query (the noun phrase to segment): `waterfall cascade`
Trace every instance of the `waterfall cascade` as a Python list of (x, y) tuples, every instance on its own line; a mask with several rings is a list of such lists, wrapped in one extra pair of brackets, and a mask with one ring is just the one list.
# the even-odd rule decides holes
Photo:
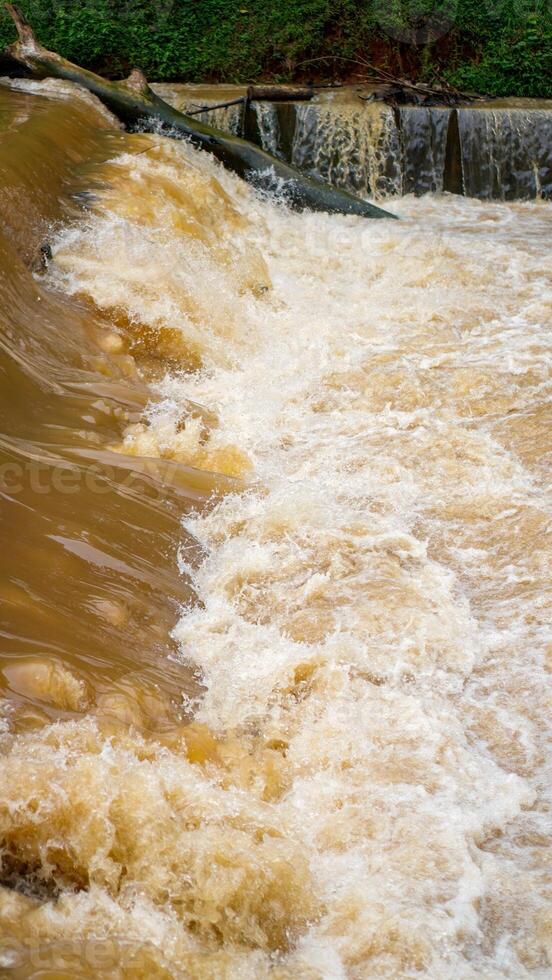
[[(403, 107), (394, 109), (380, 102), (363, 102), (354, 89), (344, 89), (318, 95), (309, 103), (254, 103), (246, 113), (240, 105), (215, 110), (199, 117), (233, 133), (246, 135), (271, 153), (339, 187), (378, 199), (411, 193), (420, 194), (450, 191), (485, 200), (526, 200), (552, 197), (552, 101), (514, 99), (478, 104), (456, 109), (437, 107)], [(213, 105), (244, 93), (240, 87), (209, 87), (165, 85), (156, 87), (163, 97), (184, 109)]]

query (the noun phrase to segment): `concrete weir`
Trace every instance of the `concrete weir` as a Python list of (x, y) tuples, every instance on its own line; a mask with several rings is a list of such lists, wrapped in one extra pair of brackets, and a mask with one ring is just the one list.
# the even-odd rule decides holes
[[(252, 102), (246, 109), (240, 104), (202, 114), (199, 118), (236, 135), (243, 135), (276, 156), (329, 183), (361, 195), (379, 199), (411, 193), (418, 195), (446, 191), (486, 200), (527, 200), (552, 197), (552, 100), (506, 99), (475, 103), (460, 108), (412, 106), (393, 108), (380, 102), (361, 101), (366, 92), (354, 86), (318, 92), (311, 102)], [(223, 102), (246, 93), (240, 86), (160, 85), (154, 86), (158, 93), (179, 108), (190, 110)]]

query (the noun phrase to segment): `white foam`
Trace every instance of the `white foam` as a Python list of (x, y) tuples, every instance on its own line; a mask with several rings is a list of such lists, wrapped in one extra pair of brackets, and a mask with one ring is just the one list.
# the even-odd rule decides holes
[[(547, 716), (543, 656), (549, 637), (550, 554), (544, 538), (550, 503), (534, 438), (543, 422), (550, 386), (549, 284), (542, 248), (552, 217), (549, 205), (490, 205), (446, 196), (399, 201), (400, 223), (294, 213), (263, 203), (235, 179), (186, 146), (170, 150), (171, 179), (186, 182), (186, 160), (220, 183), (244, 221), (235, 223), (216, 209), (218, 228), (240, 252), (261, 251), (274, 288), (257, 297), (219, 259), (209, 239), (203, 246), (148, 217), (122, 217), (112, 203), (61, 245), (66, 287), (86, 289), (104, 306), (121, 304), (148, 323), (176, 323), (200, 345), (206, 369), (194, 375), (169, 374), (159, 389), (165, 401), (150, 413), (151, 426), (192, 399), (217, 412), (223, 437), (251, 459), (260, 488), (227, 497), (213, 509), (185, 520), (208, 554), (193, 574), (201, 605), (184, 613), (175, 632), (184, 657), (200, 665), (208, 687), (197, 717), (222, 737), (252, 735), (284, 745), (290, 787), (273, 805), (308, 855), (323, 913), (288, 961), (319, 976), (522, 977), (546, 962), (548, 873), (534, 864), (531, 840), (545, 810), (550, 774), (542, 753)], [(190, 327), (189, 312), (174, 305), (184, 278), (186, 295), (201, 291), (200, 315)], [(168, 175), (149, 155), (119, 162), (132, 182), (132, 168)], [(115, 261), (88, 263), (91, 241), (101, 254), (116, 241)], [(159, 193), (160, 213), (173, 206)]]

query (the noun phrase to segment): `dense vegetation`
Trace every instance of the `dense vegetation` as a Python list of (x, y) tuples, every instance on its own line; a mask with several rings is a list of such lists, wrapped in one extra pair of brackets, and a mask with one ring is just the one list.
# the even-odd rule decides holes
[[(125, 0), (20, 0), (20, 5), (33, 24), (41, 41), (74, 61), (115, 76), (134, 64), (142, 67), (151, 78), (179, 80), (250, 81), (264, 77), (277, 80), (349, 78), (366, 71), (366, 61), (400, 74), (428, 80), (445, 79), (462, 87), (500, 95), (552, 96), (552, 0), (270, 0)], [(13, 28), (4, 12), (0, 17), (0, 45), (12, 40)]]

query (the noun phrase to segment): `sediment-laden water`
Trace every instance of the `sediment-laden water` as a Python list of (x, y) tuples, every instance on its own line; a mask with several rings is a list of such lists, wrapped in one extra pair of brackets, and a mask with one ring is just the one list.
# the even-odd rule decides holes
[(290, 212), (264, 199), (198, 151), (160, 136), (122, 134), (106, 114), (67, 85), (0, 90), (1, 326), (0, 362), (2, 557), (0, 820), (0, 974), (8, 977), (325, 978), (513, 978), (549, 976), (552, 962), (550, 841), (551, 499), (550, 204), (489, 202), (448, 195), (393, 200), (400, 223)]

